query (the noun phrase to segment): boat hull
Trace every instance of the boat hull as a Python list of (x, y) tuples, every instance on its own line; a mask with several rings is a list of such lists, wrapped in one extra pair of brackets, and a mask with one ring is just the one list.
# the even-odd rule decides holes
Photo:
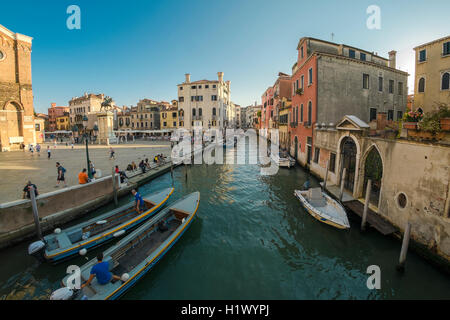
[[(136, 218), (122, 224), (109, 230), (104, 231), (102, 234), (92, 239), (88, 239), (84, 242), (76, 244), (72, 246), (63, 249), (59, 252), (49, 254), (48, 250), (45, 252), (44, 257), (48, 262), (55, 264), (65, 261), (79, 254), (80, 250), (84, 249), (89, 250), (100, 246), (114, 239), (118, 239), (114, 235), (123, 230), (125, 233), (135, 228), (143, 223), (160, 211), (165, 205), (170, 197), (173, 193), (174, 189), (172, 187), (171, 190), (163, 200), (152, 208)], [(122, 208), (129, 208), (129, 205)], [(77, 226), (71, 227), (76, 228)]]
[[(317, 220), (323, 223), (334, 227), (340, 229), (346, 229), (350, 228), (348, 221), (345, 223), (338, 222), (326, 217), (318, 210), (311, 205), (300, 192), (296, 190), (297, 191), (293, 194), (300, 200), (300, 202), (307, 212), (313, 217)], [(333, 201), (335, 200), (329, 199)], [(329, 198), (328, 195), (327, 198)]]

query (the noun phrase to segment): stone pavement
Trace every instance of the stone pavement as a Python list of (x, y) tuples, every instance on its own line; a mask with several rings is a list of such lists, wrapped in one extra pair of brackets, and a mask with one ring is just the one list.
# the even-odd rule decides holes
[[(8, 202), (21, 199), (23, 194), (22, 190), (29, 179), (37, 186), (39, 193), (43, 193), (57, 190), (56, 185), (57, 172), (56, 167), (57, 160), (67, 170), (65, 175), (68, 186), (78, 185), (78, 173), (84, 168), (86, 168), (86, 154), (84, 145), (75, 145), (73, 150), (64, 144), (58, 144), (56, 148), (51, 144), (52, 155), (50, 160), (47, 159), (47, 144), (42, 145), (40, 157), (35, 152), (33, 157), (29, 151), (24, 151), (0, 152), (0, 203)], [(109, 160), (109, 146), (99, 145), (89, 145), (89, 156), (97, 171), (101, 171), (102, 176), (110, 175), (113, 166), (118, 165), (120, 170), (125, 170), (127, 165), (133, 161), (138, 165), (141, 160), (147, 158), (151, 161), (156, 154), (162, 153), (166, 156), (170, 156), (171, 150), (169, 141), (144, 141), (134, 143), (111, 145), (115, 151), (115, 159)]]

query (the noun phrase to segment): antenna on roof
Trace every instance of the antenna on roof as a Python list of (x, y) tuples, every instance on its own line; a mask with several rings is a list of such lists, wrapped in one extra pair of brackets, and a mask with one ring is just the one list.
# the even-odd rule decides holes
[(334, 39), (334, 35), (336, 34), (332, 33), (331, 34), (331, 41), (335, 40)]

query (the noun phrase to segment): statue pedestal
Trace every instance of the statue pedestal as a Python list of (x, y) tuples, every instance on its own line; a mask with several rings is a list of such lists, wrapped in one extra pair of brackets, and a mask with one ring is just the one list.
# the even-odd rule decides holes
[(113, 132), (113, 119), (114, 115), (113, 113), (109, 111), (104, 111), (106, 112), (101, 112), (97, 114), (98, 128), (99, 129), (98, 134), (98, 143), (100, 144), (104, 144), (108, 145), (111, 143), (117, 143), (117, 139)]

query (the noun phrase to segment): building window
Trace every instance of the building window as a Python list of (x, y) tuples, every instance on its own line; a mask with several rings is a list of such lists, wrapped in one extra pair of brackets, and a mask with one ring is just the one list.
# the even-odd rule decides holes
[(379, 77), (379, 82), (378, 80), (379, 87), (378, 89), (381, 93), (383, 90), (383, 78), (381, 77)]
[(367, 74), (363, 74), (363, 89), (369, 89), (369, 75)]
[(392, 94), (394, 93), (394, 80), (389, 80), (389, 93)]
[(163, 126), (166, 127), (167, 125), (167, 123), (165, 122), (163, 122)]
[(208, 89), (209, 87), (209, 85), (205, 85), (205, 89)]
[(394, 115), (394, 110), (388, 110), (387, 119), (388, 120), (395, 120), (393, 119)]
[(419, 62), (423, 62), (426, 61), (426, 49), (419, 51)]
[(377, 113), (377, 109), (375, 108), (370, 108), (370, 113), (369, 122), (375, 120), (376, 120)]
[(335, 153), (330, 153), (330, 154), (329, 171), (334, 173), (335, 171), (336, 155)]
[(298, 124), (298, 106), (296, 106), (295, 113), (295, 123)]
[(301, 104), (300, 115), (300, 119), (302, 124), (303, 122), (303, 118), (304, 120), (303, 115), (303, 104)]
[(191, 86), (191, 89), (196, 89), (196, 86)]
[(35, 126), (35, 131), (40, 131), (40, 124), (36, 123)]
[(301, 89), (304, 89), (304, 75), (302, 75), (301, 78)]
[[(450, 41), (443, 44), (443, 56), (448, 55), (450, 54)], [(1, 56), (0, 59), (1, 61)]]
[(183, 87), (181, 85), (180, 90), (183, 90)]
[(366, 61), (366, 54), (364, 53), (360, 53), (360, 60), (362, 61)]
[(200, 85), (199, 84), (198, 89), (201, 89), (203, 87)]
[(0, 52), (0, 61), (1, 61), (6, 57), (4, 53), (1, 51)]
[(217, 95), (212, 95), (211, 98), (212, 101), (217, 101)]
[(349, 49), (349, 57), (354, 59), (356, 55), (355, 52), (355, 50)]
[(301, 55), (302, 60), (304, 56), (303, 47), (300, 48), (301, 54)]
[(214, 83), (213, 88), (216, 88), (216, 85)]
[(397, 111), (397, 120), (401, 120), (403, 117), (403, 112), (401, 111)]
[(312, 121), (312, 103), (313, 102), (309, 101), (308, 106), (308, 125), (311, 125)]
[(319, 161), (320, 153), (320, 148), (318, 148), (316, 147), (314, 151), (315, 151), (314, 154), (314, 160), (312, 160), (316, 163), (320, 162)]
[(450, 74), (449, 72), (445, 72), (442, 77), (441, 89), (444, 90), (449, 90), (449, 80)]
[(403, 82), (399, 82), (398, 85), (398, 93), (399, 95), (403, 95)]
[(419, 79), (418, 87), (418, 91), (419, 93), (423, 93), (425, 89), (425, 77), (424, 79), (423, 77)]
[(191, 96), (191, 101), (192, 103), (195, 99), (195, 96)]
[(212, 115), (215, 116), (216, 116), (216, 109), (214, 106), (212, 110)]
[(308, 71), (308, 77), (309, 75), (308, 83), (310, 86), (313, 82), (313, 70), (311, 67)]
[(199, 116), (202, 116), (202, 108), (199, 108)]
[(184, 102), (184, 97), (180, 96), (182, 97), (179, 97), (179, 102)]

